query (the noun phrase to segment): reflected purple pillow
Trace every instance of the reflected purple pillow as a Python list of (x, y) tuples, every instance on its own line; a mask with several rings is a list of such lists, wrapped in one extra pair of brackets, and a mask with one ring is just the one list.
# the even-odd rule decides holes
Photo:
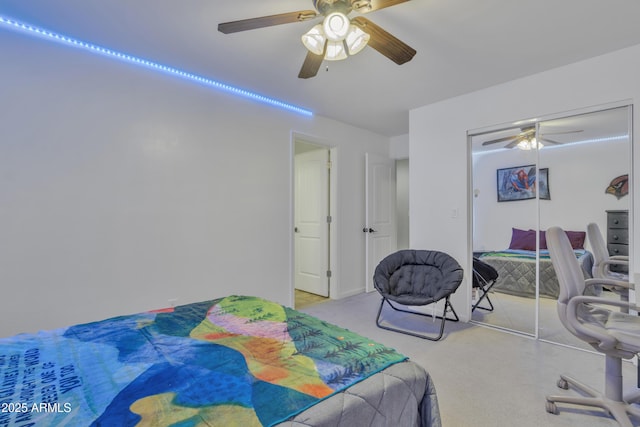
[(534, 230), (523, 230), (515, 228), (512, 228), (512, 238), (509, 247), (509, 249), (527, 250), (534, 251), (536, 250), (536, 238)]
[(574, 250), (579, 249), (584, 249), (584, 244), (586, 236), (586, 232), (578, 231), (566, 231), (567, 236), (568, 236), (571, 243), (572, 247)]
[[(512, 236), (509, 249), (527, 250), (534, 251), (536, 250), (536, 241), (535, 230), (523, 230), (515, 228), (512, 228)], [(584, 245), (586, 237), (586, 232), (580, 231), (565, 231), (574, 250), (584, 249)], [(546, 233), (545, 231), (540, 231), (540, 250), (547, 250)]]

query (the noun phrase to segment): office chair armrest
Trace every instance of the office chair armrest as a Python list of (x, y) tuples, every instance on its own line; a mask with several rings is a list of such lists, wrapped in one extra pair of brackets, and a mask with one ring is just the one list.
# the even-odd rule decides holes
[(609, 257), (609, 259), (613, 260), (626, 261), (628, 262), (629, 260), (629, 256), (627, 255), (614, 255)]
[(626, 260), (618, 259), (614, 257), (610, 257), (610, 258), (601, 262), (597, 265), (597, 271), (599, 276), (606, 276), (610, 270), (610, 266), (629, 266), (628, 257)]
[(628, 257), (617, 256), (613, 256), (608, 259), (601, 262), (600, 265), (610, 265), (610, 264), (623, 266), (627, 266), (629, 265), (629, 261)]
[(616, 288), (617, 289), (624, 289), (631, 290), (635, 289), (634, 283), (617, 280), (613, 279), (597, 278), (585, 279), (585, 286), (593, 286), (602, 285)]
[(587, 296), (577, 296), (572, 298), (568, 301), (567, 312), (567, 319), (572, 327), (581, 334), (595, 339), (599, 342), (598, 347), (605, 351), (614, 349), (618, 340), (612, 336), (603, 328), (596, 324), (591, 323), (587, 324), (582, 323), (578, 317), (578, 308), (581, 304), (592, 303), (602, 305), (612, 306), (629, 309), (634, 309), (634, 305), (628, 302), (599, 297)]

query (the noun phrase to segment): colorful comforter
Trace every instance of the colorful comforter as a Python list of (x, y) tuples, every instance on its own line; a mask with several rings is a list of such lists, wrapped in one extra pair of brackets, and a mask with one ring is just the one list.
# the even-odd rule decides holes
[(164, 310), (119, 317), (57, 330), (0, 339), (0, 426), (181, 426), (253, 426), (272, 425), (296, 414), (324, 399), (406, 358), (393, 350), (359, 335), (283, 306), (254, 297), (232, 296), (216, 300), (186, 305)]

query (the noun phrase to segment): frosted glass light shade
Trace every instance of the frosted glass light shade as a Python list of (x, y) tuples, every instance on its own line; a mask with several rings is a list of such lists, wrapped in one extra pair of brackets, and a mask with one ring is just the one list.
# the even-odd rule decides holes
[(326, 16), (323, 22), (323, 26), (324, 32), (328, 40), (333, 41), (340, 41), (344, 40), (346, 36), (350, 29), (350, 21), (348, 17), (344, 14), (339, 12), (335, 12)]
[(322, 24), (315, 25), (314, 27), (301, 37), (302, 42), (307, 49), (314, 54), (321, 55), (324, 53), (324, 59), (333, 61), (346, 59), (350, 55), (354, 55), (363, 49), (368, 43), (370, 36), (358, 27), (350, 23), (349, 17), (342, 13), (336, 12), (328, 15)]
[(325, 59), (332, 61), (342, 60), (347, 58), (347, 53), (343, 41), (329, 41), (327, 45), (327, 51), (326, 49)]
[(526, 139), (521, 141), (517, 144), (518, 148), (522, 150), (542, 149), (545, 146), (534, 138), (533, 138), (529, 140)]
[(356, 26), (352, 24), (349, 31), (346, 36), (345, 40), (348, 50), (349, 55), (354, 55), (361, 51), (361, 50), (365, 48), (370, 38), (370, 34), (366, 33)]
[(326, 40), (323, 29), (322, 25), (318, 24), (302, 36), (302, 42), (307, 49), (311, 52), (317, 55), (322, 55), (324, 51), (324, 47)]

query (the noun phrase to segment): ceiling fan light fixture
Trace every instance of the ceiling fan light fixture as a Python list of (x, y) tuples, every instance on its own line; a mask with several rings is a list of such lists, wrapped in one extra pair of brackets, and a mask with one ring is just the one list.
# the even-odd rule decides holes
[(326, 54), (324, 59), (331, 61), (334, 61), (346, 59), (348, 57), (345, 46), (343, 41), (329, 41), (327, 44)]
[(354, 55), (356, 54), (366, 47), (371, 36), (360, 29), (360, 28), (352, 24), (351, 23), (350, 29), (345, 38), (345, 40), (348, 50), (349, 55)]
[(326, 16), (324, 20), (322, 25), (327, 39), (331, 41), (336, 42), (344, 40), (350, 30), (350, 21), (348, 17), (343, 13), (339, 12), (333, 12)]
[(321, 24), (317, 24), (310, 30), (302, 36), (302, 42), (305, 47), (311, 52), (317, 55), (322, 55), (324, 51), (324, 47), (326, 40), (324, 33), (323, 28)]
[(519, 142), (516, 146), (518, 148), (522, 150), (527, 150), (540, 149), (544, 147), (544, 146), (541, 142), (537, 142), (536, 138), (532, 138), (530, 139), (524, 139)]

